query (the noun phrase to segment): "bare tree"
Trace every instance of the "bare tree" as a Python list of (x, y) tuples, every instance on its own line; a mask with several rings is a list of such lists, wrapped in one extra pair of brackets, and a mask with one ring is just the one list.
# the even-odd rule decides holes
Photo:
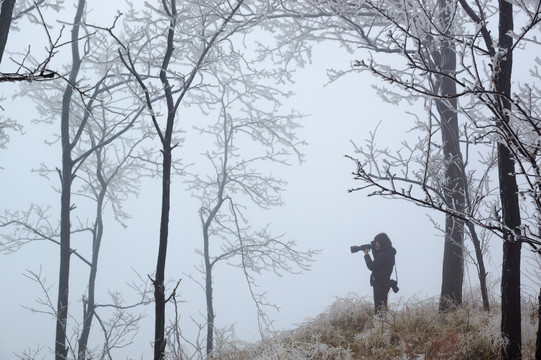
[[(85, 232), (91, 235), (91, 255), (85, 255), (69, 247), (69, 254), (73, 254), (89, 266), (88, 291), (83, 297), (84, 308), (77, 348), (72, 344), (67, 345), (63, 356), (68, 357), (68, 350), (81, 359), (89, 357), (88, 341), (92, 323), (99, 307), (105, 307), (96, 302), (96, 281), (100, 249), (104, 236), (103, 214), (109, 205), (117, 220), (122, 224), (129, 215), (122, 208), (123, 202), (132, 194), (137, 193), (144, 168), (139, 151), (147, 152), (138, 147), (146, 137), (146, 128), (133, 129), (144, 108), (138, 103), (134, 103), (129, 93), (123, 93), (124, 81), (111, 74), (112, 65), (111, 55), (116, 58), (116, 51), (110, 52), (111, 46), (97, 37), (86, 37), (84, 57), (76, 57), (87, 78), (94, 74), (98, 79), (94, 88), (85, 96), (71, 98), (68, 107), (68, 136), (73, 136), (75, 140), (70, 144), (70, 152), (74, 157), (71, 178), (80, 180), (80, 187), (70, 187), (72, 198), (76, 198), (82, 215), (91, 213), (94, 206), (94, 220), (70, 227), (70, 233), (81, 234)], [(30, 241), (47, 240), (62, 246), (62, 234), (49, 218), (48, 209), (35, 206), (21, 216), (17, 214), (6, 214), (1, 220), (2, 226), (13, 225), (19, 228), (3, 246), (5, 250), (14, 250)], [(63, 111), (57, 104), (66, 104), (59, 97), (67, 92), (60, 82), (51, 82), (37, 86), (27, 86), (26, 92), (34, 95), (33, 99), (44, 116), (41, 121), (51, 121)], [(115, 331), (119, 321), (132, 316), (123, 309), (116, 307), (115, 314), (120, 320), (110, 322), (102, 317), (99, 321), (103, 330), (108, 332)], [(114, 335), (106, 334), (107, 344), (103, 348), (108, 352), (123, 340)], [(38, 170), (42, 176), (56, 175), (60, 170), (44, 165)], [(133, 330), (139, 316), (135, 316), (129, 328)], [(129, 130), (135, 130), (127, 137)], [(60, 315), (60, 308), (55, 314)], [(66, 309), (66, 316), (70, 316)]]
[[(539, 251), (540, 240), (537, 231), (539, 224), (539, 190), (535, 181), (539, 179), (537, 156), (539, 149), (538, 125), (539, 103), (536, 84), (523, 85), (516, 94), (511, 91), (512, 54), (526, 47), (540, 45), (532, 33), (538, 30), (540, 5), (535, 2), (516, 2), (498, 1), (496, 5), (488, 2), (471, 6), (464, 0), (453, 2), (423, 1), (383, 2), (366, 0), (358, 2), (340, 1), (306, 1), (307, 8), (316, 8), (310, 12), (302, 12), (292, 4), (288, 10), (298, 23), (302, 20), (314, 23), (315, 32), (308, 34), (305, 26), (302, 36), (315, 39), (321, 33), (327, 38), (336, 38), (350, 48), (360, 43), (359, 47), (391, 54), (400, 54), (405, 63), (386, 65), (380, 56), (357, 63), (358, 68), (369, 70), (382, 79), (401, 88), (414, 97), (425, 97), (429, 100), (430, 122), (434, 104), (440, 115), (439, 124), (443, 136), (444, 129), (454, 129), (443, 140), (443, 157), (438, 163), (440, 167), (449, 170), (447, 174), (430, 171), (437, 169), (430, 163), (436, 159), (430, 156), (425, 157), (426, 166), (419, 172), (421, 181), (411, 182), (390, 171), (385, 163), (380, 164), (385, 178), (379, 178), (363, 162), (359, 162), (355, 175), (366, 183), (357, 190), (373, 188), (372, 195), (405, 198), (443, 212), (447, 217), (447, 230), (461, 233), (465, 223), (470, 230), (477, 226), (491, 231), (504, 239), (504, 272), (502, 276), (502, 310), (505, 314), (502, 320), (503, 352), (508, 358), (520, 357), (520, 319), (515, 314), (520, 311), (520, 243), (529, 243), (535, 251)], [(471, 131), (473, 135), (462, 142), (466, 147), (485, 142), (496, 145), (499, 174), (499, 205), (479, 199), (468, 198), (474, 208), (466, 207), (469, 191), (463, 186), (466, 173), (460, 159), (460, 138)], [(290, 36), (281, 48), (288, 61), (307, 49), (298, 40), (292, 41)], [(461, 258), (460, 236), (449, 242), (446, 258)], [(513, 9), (518, 9), (522, 25), (518, 33), (514, 33)], [(457, 114), (468, 125), (462, 135), (457, 131)], [(448, 292), (459, 301), (459, 288), (446, 290), (442, 285), (442, 294)], [(451, 278), (461, 279), (461, 267), (451, 271)], [(534, 210), (523, 202), (521, 207), (520, 195), (532, 201)], [(354, 29), (336, 34), (332, 27)], [(439, 178), (439, 189), (430, 183), (435, 175)], [(521, 176), (525, 184), (523, 188), (518, 187), (516, 176)], [(490, 31), (498, 28), (498, 36), (492, 39)], [(472, 237), (479, 259), (479, 243)], [(535, 62), (532, 66), (532, 74), (539, 73)], [(486, 276), (479, 265), (480, 281)], [(484, 201), (482, 212), (471, 210), (478, 209)], [(439, 146), (430, 140), (428, 146)], [(402, 170), (408, 173), (412, 170), (407, 167)], [(432, 131), (428, 138), (433, 139)]]
[[(79, 139), (80, 131), (76, 132), (73, 140), (71, 134), (71, 108), (73, 92), (72, 84), (76, 84), (82, 62), (79, 47), (79, 33), (84, 10), (86, 4), (86, 0), (79, 0), (71, 33), (72, 67), (69, 79), (70, 84), (66, 86), (62, 99), (61, 126), (62, 164), (59, 174), (61, 179), (60, 239), (60, 260), (58, 288), (56, 334), (55, 343), (55, 360), (61, 360), (66, 359), (68, 350), (66, 346), (69, 294), (69, 287), (71, 244), (70, 214), (72, 209), (71, 198), (71, 188), (74, 175), (74, 169), (77, 163), (84, 159), (88, 155), (72, 160), (72, 149)], [(79, 130), (85, 129), (83, 121)]]
[[(446, 74), (454, 74), (456, 70), (456, 54), (455, 45), (451, 40), (437, 42), (431, 52), (433, 61), (432, 68), (439, 68), (440, 72), (435, 74), (434, 92), (443, 95), (435, 100), (437, 109), (440, 116), (441, 131), (445, 170), (445, 180), (443, 188), (444, 200), (447, 206), (458, 212), (463, 212), (466, 207), (465, 193), (466, 185), (466, 179), (460, 146), (460, 139), (457, 109), (458, 103), (456, 97), (456, 83), (448, 78)], [(440, 303), (440, 310), (446, 310), (456, 304), (462, 304), (464, 227), (464, 223), (462, 219), (446, 214), (444, 253), (443, 258), (442, 285)], [(443, 33), (448, 37), (454, 30), (452, 10), (447, 1), (438, 0), (437, 5), (438, 16), (437, 20), (439, 28), (443, 29)]]
[[(334, 41), (352, 52), (364, 49), (380, 54), (403, 54), (402, 49), (385, 36), (394, 23), (368, 2), (330, 1), (307, 1), (284, 4), (281, 12), (273, 16), (281, 30), (278, 34), (276, 46), (262, 46), (274, 58), (279, 57), (286, 66), (292, 62), (304, 63), (311, 53), (309, 44), (322, 41)], [(456, 108), (457, 102), (450, 97), (445, 99), (432, 101), (433, 113), (440, 116), (435, 122), (441, 131), (443, 153), (445, 160), (441, 165), (445, 167), (447, 172), (447, 180), (439, 183), (444, 200), (449, 207), (456, 207), (460, 210), (468, 205), (465, 198), (467, 179), (459, 142), (460, 138)], [(446, 219), (444, 235), (445, 239), (440, 310), (444, 310), (462, 302), (464, 230), (464, 222), (449, 215)], [(452, 72), (456, 62), (451, 42), (434, 41), (427, 39), (432, 45), (426, 47), (424, 56), (428, 66), (441, 69), (445, 68), (444, 72)], [(433, 1), (430, 6), (440, 8), (433, 20), (447, 31), (453, 30), (455, 19), (444, 2)], [(435, 72), (427, 83), (432, 92), (449, 94), (453, 93), (453, 82)], [(476, 252), (475, 257), (480, 269), (484, 268), (482, 250), (477, 244), (478, 237), (473, 224), (467, 224)], [(483, 270), (479, 272), (484, 305), (487, 310), (489, 306), (485, 279), (487, 274)], [(410, 103), (416, 101), (407, 94), (392, 93), (393, 101), (406, 101)], [(331, 80), (336, 80), (349, 72), (330, 70)], [(415, 56), (415, 50), (409, 50), (404, 56)], [(414, 18), (408, 26), (420, 26)], [(392, 94), (382, 89), (382, 98)], [(393, 7), (392, 3), (380, 7)]]
[[(87, 359), (87, 351), (88, 341), (93, 319), (98, 305), (95, 297), (99, 255), (101, 246), (104, 236), (104, 228), (103, 215), (106, 207), (109, 203), (117, 220), (122, 224), (130, 216), (123, 210), (122, 203), (132, 194), (138, 194), (140, 185), (140, 177), (143, 169), (138, 152), (138, 146), (145, 139), (144, 131), (139, 139), (123, 137), (118, 139), (107, 146), (96, 147), (97, 144), (107, 140), (110, 133), (114, 133), (111, 127), (115, 127), (120, 123), (113, 118), (105, 117), (100, 119), (95, 115), (92, 119), (97, 122), (96, 126), (89, 126), (87, 132), (89, 133), (90, 147), (96, 148), (93, 154), (81, 167), (80, 173), (87, 175), (82, 180), (84, 184), (82, 192), (77, 194), (91, 199), (95, 201), (96, 214), (90, 230), (92, 241), (92, 250), (91, 259), (88, 264), (90, 268), (88, 282), (88, 293), (83, 299), (84, 306), (82, 330), (78, 342), (78, 359), (83, 360)], [(121, 117), (130, 118), (131, 125), (138, 117), (139, 111), (134, 114), (124, 113)], [(107, 88), (106, 93), (111, 92), (114, 85)], [(94, 114), (101, 113), (98, 109), (92, 109)], [(99, 322), (103, 326), (103, 320)], [(107, 335), (106, 340), (110, 341)], [(141, 302), (145, 302), (144, 297)]]
[[(225, 1), (209, 2), (180, 2), (173, 0), (162, 2), (160, 8), (155, 8), (147, 4), (147, 8), (144, 12), (145, 30), (142, 37), (138, 29), (131, 34), (126, 34), (127, 41), (121, 40), (120, 58), (133, 78), (133, 91), (138, 94), (147, 108), (147, 113), (160, 140), (162, 156), (161, 174), (162, 178), (162, 190), (160, 231), (157, 262), (154, 276), (155, 322), (154, 359), (163, 359), (166, 347), (165, 332), (165, 306), (170, 297), (166, 298), (164, 281), (168, 238), (171, 191), (172, 154), (177, 145), (174, 138), (177, 125), (179, 108), (189, 91), (205, 86), (204, 72), (212, 64), (220, 60), (222, 46), (229, 46), (229, 37), (242, 30), (253, 18), (251, 8), (242, 0), (234, 2)], [(142, 26), (138, 15), (134, 13), (132, 26)], [(165, 121), (159, 119), (162, 108), (165, 112)], [(154, 103), (155, 98), (162, 98), (162, 101)], [(244, 15), (240, 9), (245, 6)]]
[(217, 120), (207, 127), (198, 127), (201, 139), (214, 144), (214, 149), (209, 149), (203, 154), (210, 166), (207, 172), (198, 168), (190, 175), (188, 183), (194, 197), (198, 198), (201, 204), (199, 215), (202, 227), (203, 243), (202, 251), (197, 251), (204, 257), (200, 271), (204, 274), (204, 287), (206, 296), (207, 320), (206, 354), (211, 357), (214, 345), (215, 322), (213, 272), (219, 262), (226, 261), (242, 269), (252, 298), (257, 308), (259, 328), (261, 333), (270, 326), (264, 307), (267, 303), (263, 295), (256, 292), (255, 274), (262, 271), (291, 272), (307, 270), (312, 257), (317, 252), (310, 250), (304, 252), (296, 249), (295, 242), (282, 239), (285, 235), (273, 236), (268, 225), (260, 230), (254, 229), (250, 221), (250, 204), (266, 209), (282, 205), (280, 194), (285, 185), (284, 181), (262, 170), (277, 165), (285, 165), (293, 155), (302, 160), (298, 147), (301, 143), (295, 136), (295, 129), (299, 126), (293, 121), (300, 116), (294, 113), (280, 115), (280, 99), (288, 94), (266, 84), (275, 76), (274, 71), (242, 66), (248, 61), (236, 51), (225, 55), (228, 59), (227, 66), (220, 64), (213, 71), (214, 85), (209, 92), (197, 96), (196, 103), (202, 104), (205, 112), (216, 116)]
[[(131, 128), (138, 117), (130, 114), (120, 113), (118, 109), (96, 106), (96, 104), (108, 96), (113, 88), (118, 85), (111, 84), (105, 58), (102, 64), (103, 72), (98, 71), (97, 80), (86, 89), (81, 74), (87, 61), (94, 55), (96, 50), (90, 46), (91, 33), (86, 32), (83, 23), (86, 1), (80, 0), (77, 4), (75, 17), (71, 30), (71, 62), (68, 82), (62, 92), (61, 107), (58, 112), (60, 116), (60, 133), (59, 140), (62, 150), (62, 166), (57, 171), (61, 181), (60, 232), (59, 236), (60, 256), (55, 353), (56, 359), (66, 359), (68, 355), (68, 347), (66, 347), (69, 295), (71, 244), (71, 235), (73, 231), (71, 227), (71, 213), (75, 208), (72, 201), (74, 179), (86, 161), (94, 154), (101, 157), (105, 146), (111, 143)], [(97, 270), (97, 258), (102, 235), (101, 214), (105, 193), (107, 189), (103, 171), (99, 166), (103, 165), (103, 157), (97, 160), (98, 177), (102, 177), (101, 188), (95, 197), (98, 209), (96, 221), (92, 230), (93, 235), (94, 253), (90, 262), (90, 291), (93, 292), (95, 271)], [(83, 331), (81, 343), (83, 355), (86, 350), (88, 325)], [(86, 326), (92, 318), (89, 314), (94, 314), (91, 304), (89, 313), (85, 314)], [(102, 115), (102, 123), (92, 112), (98, 108)], [(87, 91), (93, 96), (73, 96)], [(94, 66), (95, 62), (88, 65)], [(103, 132), (96, 136), (99, 131)]]
[[(458, 109), (463, 116), (474, 124), (479, 138), (494, 140), (497, 145), (499, 181), (500, 205), (489, 219), (478, 219), (472, 214), (437, 204), (425, 182), (420, 195), (397, 186), (393, 174), (388, 173), (389, 182), (381, 188), (360, 162), (355, 175), (367, 183), (362, 188), (376, 186), (376, 194), (404, 197), (434, 208), (493, 231), (504, 240), (502, 285), (502, 357), (508, 359), (521, 359), (520, 317), (515, 315), (520, 312), (520, 253), (521, 243), (528, 243), (538, 252), (540, 243), (538, 234), (531, 232), (530, 226), (521, 226), (522, 219), (538, 219), (538, 209), (536, 204), (534, 215), (521, 216), (525, 208), (520, 206), (520, 194), (527, 194), (536, 202), (537, 192), (531, 180), (539, 177), (538, 166), (531, 155), (539, 151), (538, 138), (531, 143), (529, 134), (537, 131), (539, 121), (537, 117), (539, 105), (538, 98), (526, 103), (521, 100), (527, 94), (512, 93), (511, 88), (513, 55), (539, 23), (540, 5), (499, 1), (497, 9), (489, 6), (479, 7), (474, 11), (464, 0), (449, 5), (456, 17), (470, 20), (465, 32), (448, 34), (432, 20), (433, 10), (416, 2), (384, 8), (379, 4), (368, 1), (369, 5), (394, 22), (395, 27), (389, 36), (401, 52), (415, 54), (407, 57), (409, 70), (401, 70), (382, 66), (373, 62), (359, 62), (358, 65), (369, 69), (382, 78), (399, 85), (412, 92), (447, 101), (456, 98), (464, 99), (474, 110), (464, 105)], [(431, 68), (422, 54), (433, 38), (442, 42), (453, 41), (460, 57), (460, 68), (449, 74), (441, 68)], [(412, 74), (434, 74), (443, 76), (454, 82), (459, 90), (454, 94), (439, 94), (432, 91), (421, 81), (412, 81)], [(513, 6), (522, 11), (524, 22), (519, 34), (513, 34)], [(489, 26), (494, 18), (499, 30), (498, 36), (495, 40), (491, 38)], [(516, 176), (523, 176), (526, 184), (525, 188), (519, 189)], [(482, 114), (486, 117), (490, 113), (490, 123), (475, 115)], [(422, 22), (423, 27), (405, 26)], [(423, 21), (414, 18), (413, 14), (425, 17)], [(399, 8), (399, 14), (392, 12)], [(519, 171), (514, 170), (517, 163)]]

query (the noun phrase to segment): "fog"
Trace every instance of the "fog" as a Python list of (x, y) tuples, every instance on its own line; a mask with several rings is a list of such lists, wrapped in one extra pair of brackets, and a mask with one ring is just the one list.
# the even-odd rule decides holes
[[(284, 206), (266, 210), (254, 210), (259, 225), (269, 224), (275, 233), (284, 233), (286, 238), (296, 240), (300, 249), (318, 249), (322, 252), (315, 257), (311, 270), (300, 274), (285, 274), (281, 277), (266, 272), (257, 278), (258, 290), (265, 293), (269, 302), (277, 305), (280, 309), (266, 308), (276, 330), (291, 329), (308, 318), (315, 317), (336, 299), (352, 293), (371, 299), (372, 291), (368, 281), (369, 275), (361, 253), (350, 254), (350, 246), (370, 242), (377, 233), (387, 232), (397, 250), (397, 269), (400, 291), (389, 295), (390, 305), (439, 296), (443, 253), (443, 236), (430, 219), (442, 225), (445, 216), (403, 201), (368, 197), (366, 192), (349, 193), (348, 189), (358, 186), (351, 174), (356, 165), (344, 155), (354, 155), (351, 142), (362, 143), (379, 124), (378, 137), (383, 146), (398, 146), (402, 141), (416, 138), (409, 131), (413, 118), (407, 113), (423, 111), (421, 105), (393, 104), (382, 102), (373, 87), (378, 81), (367, 74), (353, 73), (329, 84), (326, 69), (349, 69), (353, 60), (364, 53), (351, 54), (331, 44), (323, 43), (313, 48), (313, 63), (297, 70), (291, 88), (295, 93), (284, 106), (291, 106), (308, 115), (304, 120), (297, 136), (308, 144), (300, 149), (305, 155), (305, 163), (291, 162), (291, 166), (279, 168), (279, 176), (288, 182), (283, 198)], [(43, 288), (28, 278), (29, 272), (42, 273), (52, 303), (56, 305), (59, 255), (59, 247), (47, 242), (28, 243), (15, 253), (2, 255), (0, 262), (2, 296), (0, 342), (0, 359), (8, 359), (28, 348), (44, 347), (45, 357), (54, 344), (55, 319), (51, 314), (33, 312), (29, 308), (44, 309), (37, 302), (44, 297)], [(154, 272), (158, 240), (161, 191), (159, 180), (145, 179), (141, 194), (129, 200), (126, 209), (131, 216), (125, 229), (117, 224), (112, 217), (107, 218), (97, 279), (98, 303), (110, 303), (107, 290), (119, 291), (127, 304), (137, 301), (136, 293), (127, 284), (145, 279)], [(19, 98), (2, 101), (3, 116), (17, 119), (24, 127), (23, 133), (12, 133), (7, 148), (1, 150), (0, 165), (2, 209), (25, 210), (31, 203), (48, 204), (57, 209), (61, 199), (53, 188), (60, 186), (57, 178), (46, 179), (33, 172), (42, 162), (60, 165), (60, 147), (46, 145), (58, 131), (58, 125), (34, 125), (31, 120), (39, 116), (30, 98)], [(183, 330), (186, 338), (193, 339), (197, 336), (197, 324), (205, 323), (204, 292), (196, 281), (203, 281), (195, 267), (203, 260), (193, 250), (202, 247), (198, 203), (189, 195), (181, 175), (173, 179), (170, 233), (166, 275), (172, 284), (181, 279), (178, 290)], [(241, 270), (223, 263), (214, 271), (216, 326), (222, 328), (234, 327), (235, 334), (244, 341), (257, 341), (259, 337), (256, 309), (251, 299)], [(145, 315), (131, 345), (115, 353), (122, 358), (151, 358), (153, 333), (154, 309), (152, 304), (134, 310)], [(72, 256), (70, 288), (70, 311), (76, 318), (82, 315), (82, 295), (85, 291), (88, 268)], [(497, 295), (500, 270), (501, 242), (493, 237), (487, 257), (491, 293)], [(175, 150), (182, 159), (195, 161), (198, 154), (197, 136), (188, 132), (181, 148)], [(465, 291), (476, 291), (477, 279), (475, 267), (469, 263), (465, 273)], [(96, 321), (90, 342), (97, 346), (103, 339)], [(17, 39), (22, 42), (29, 34), (12, 34), (8, 47)], [(2, 86), (4, 97), (10, 96), (16, 85)], [(81, 250), (89, 248), (88, 244), (73, 243), (71, 247)]]

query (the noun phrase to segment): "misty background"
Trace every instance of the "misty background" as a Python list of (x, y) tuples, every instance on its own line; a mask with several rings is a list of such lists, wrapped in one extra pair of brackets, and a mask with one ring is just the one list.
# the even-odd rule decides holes
[[(296, 241), (300, 249), (318, 249), (322, 252), (315, 257), (310, 272), (280, 276), (264, 272), (257, 278), (258, 290), (264, 292), (269, 302), (277, 305), (279, 310), (267, 307), (268, 316), (274, 321), (274, 330), (290, 329), (307, 319), (316, 316), (337, 298), (353, 293), (371, 299), (372, 291), (362, 253), (350, 254), (349, 246), (369, 243), (378, 232), (387, 232), (397, 250), (397, 268), (400, 292), (389, 296), (391, 303), (406, 302), (440, 295), (443, 235), (432, 222), (444, 223), (444, 216), (402, 201), (368, 197), (362, 192), (348, 193), (348, 189), (358, 186), (351, 175), (356, 165), (344, 155), (353, 155), (352, 141), (361, 144), (378, 126), (378, 139), (388, 147), (398, 146), (404, 139), (416, 139), (410, 131), (413, 113), (422, 114), (422, 105), (391, 104), (382, 101), (373, 87), (377, 80), (366, 73), (353, 73), (329, 83), (327, 69), (349, 70), (353, 61), (367, 55), (364, 50), (352, 54), (334, 44), (323, 42), (313, 47), (312, 63), (295, 71), (293, 84), (285, 85), (294, 93), (283, 106), (293, 108), (308, 116), (299, 120), (303, 127), (298, 132), (298, 138), (307, 142), (299, 149), (306, 155), (302, 164), (292, 160), (290, 166), (277, 166), (271, 171), (289, 183), (283, 194), (284, 205), (269, 210), (253, 209), (256, 225), (270, 224), (273, 231)], [(1, 295), (0, 359), (12, 358), (14, 352), (41, 346), (47, 349), (54, 343), (55, 320), (50, 315), (31, 311), (39, 307), (37, 300), (44, 297), (43, 289), (28, 277), (29, 271), (42, 274), (52, 298), (56, 298), (59, 248), (45, 241), (27, 244), (16, 252), (0, 256)], [(11, 133), (7, 148), (0, 150), (1, 201), (3, 209), (26, 210), (32, 203), (59, 206), (58, 178), (46, 179), (34, 171), (43, 163), (60, 167), (60, 144), (47, 145), (59, 131), (58, 124), (35, 124), (32, 120), (40, 116), (30, 98), (12, 95), (21, 90), (17, 84), (2, 84), (2, 116), (15, 119), (24, 127), (21, 133)], [(125, 229), (106, 215), (106, 236), (102, 246), (97, 283), (97, 303), (108, 302), (108, 290), (119, 292), (127, 304), (137, 301), (137, 294), (128, 284), (145, 280), (155, 269), (160, 203), (160, 179), (144, 178), (140, 195), (128, 200), (124, 208), (131, 216)], [(186, 338), (196, 338), (198, 330), (197, 325), (205, 323), (205, 301), (201, 275), (196, 268), (203, 259), (193, 250), (201, 247), (201, 225), (198, 216), (198, 203), (190, 194), (182, 176), (173, 177), (170, 234), (166, 276), (172, 283), (182, 279), (178, 291), (183, 332)], [(241, 270), (222, 263), (215, 271), (214, 293), (217, 328), (234, 327), (235, 335), (245, 341), (257, 341), (259, 337), (256, 309), (251, 299)], [(174, 153), (194, 169), (205, 167), (201, 154), (206, 148), (193, 127), (209, 120), (194, 108), (181, 124), (185, 141)], [(134, 310), (145, 315), (131, 345), (118, 352), (124, 358), (150, 358), (152, 353), (153, 308), (152, 304)], [(85, 292), (88, 269), (72, 256), (70, 287), (70, 311), (77, 315), (82, 313), (81, 295)], [(32, 52), (41, 50), (39, 24), (10, 34), (7, 51), (23, 54), (32, 42)], [(486, 256), (491, 296), (499, 294), (501, 240), (493, 238)], [(89, 2), (94, 9), (90, 14), (104, 24), (113, 19), (110, 2)], [(465, 289), (475, 289), (478, 282), (475, 268), (466, 256)], [(56, 20), (69, 22), (73, 15), (73, 10), (68, 4)], [(536, 290), (525, 263), (523, 288)], [(89, 244), (72, 242), (72, 248), (87, 249)], [(93, 329), (94, 342), (100, 341), (99, 329)], [(60, 54), (54, 61), (60, 63), (67, 59)], [(54, 27), (60, 25), (48, 18)]]

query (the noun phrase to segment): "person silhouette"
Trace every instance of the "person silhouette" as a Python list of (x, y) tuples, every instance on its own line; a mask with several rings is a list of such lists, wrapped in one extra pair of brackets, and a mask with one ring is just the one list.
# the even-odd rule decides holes
[(370, 249), (364, 249), (364, 257), (367, 268), (371, 271), (370, 280), (370, 284), (373, 288), (375, 313), (376, 315), (384, 313), (388, 310), (387, 306), (388, 294), (391, 287), (391, 281), (390, 277), (395, 263), (395, 256), (397, 252), (388, 236), (384, 233), (379, 233), (371, 243), (372, 247), (371, 246), (374, 259), (372, 259), (369, 253)]

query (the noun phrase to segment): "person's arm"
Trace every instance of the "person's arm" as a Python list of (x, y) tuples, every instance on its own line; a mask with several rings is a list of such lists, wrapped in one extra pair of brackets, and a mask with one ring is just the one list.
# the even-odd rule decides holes
[(382, 271), (385, 267), (387, 265), (385, 265), (388, 261), (387, 257), (385, 253), (379, 253), (376, 255), (374, 255), (374, 259), (372, 260), (369, 254), (365, 251), (365, 260), (367, 264), (368, 269), (372, 271)]
[(364, 252), (365, 253), (364, 258), (368, 269), (372, 271), (374, 267), (374, 263), (371, 258), (369, 254), (369, 250), (367, 249), (365, 249)]

